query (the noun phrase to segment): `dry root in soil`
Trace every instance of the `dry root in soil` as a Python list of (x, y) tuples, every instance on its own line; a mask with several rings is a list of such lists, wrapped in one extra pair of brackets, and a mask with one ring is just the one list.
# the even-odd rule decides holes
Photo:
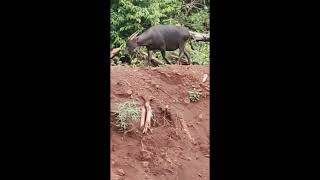
[(152, 99), (147, 99), (147, 101), (144, 97), (140, 97), (144, 100), (144, 107), (140, 108), (142, 109), (141, 113), (142, 111), (141, 117), (140, 128), (142, 128), (144, 124), (144, 126), (143, 133), (147, 133), (147, 132), (149, 129), (151, 133), (152, 132), (151, 127), (152, 110), (150, 104), (150, 100)]
[(145, 122), (146, 114), (146, 110), (145, 106), (141, 106), (141, 115), (140, 128), (142, 128), (144, 126)]
[(164, 113), (162, 120), (163, 118), (163, 126), (166, 126), (167, 124), (168, 118), (167, 120), (167, 116), (171, 122), (171, 115), (169, 111), (169, 107), (167, 104), (163, 110), (163, 114)]
[(144, 127), (143, 133), (147, 133), (148, 130), (152, 131), (151, 130), (151, 124), (152, 110), (150, 104), (150, 100), (147, 100), (145, 103), (147, 113), (146, 114), (145, 129)]

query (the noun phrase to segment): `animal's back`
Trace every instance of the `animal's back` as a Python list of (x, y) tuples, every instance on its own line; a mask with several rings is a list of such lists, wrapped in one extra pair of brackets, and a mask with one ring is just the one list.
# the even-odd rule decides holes
[(185, 42), (190, 36), (188, 29), (185, 29), (187, 28), (181, 26), (167, 25), (157, 25), (152, 27), (148, 30), (151, 32), (157, 32), (155, 33), (163, 37), (164, 40), (166, 45), (166, 50), (174, 50), (178, 48), (179, 47), (179, 43)]
[(150, 28), (151, 31), (157, 31), (163, 35), (166, 36), (180, 37), (190, 36), (189, 32), (187, 28), (181, 26), (169, 25), (156, 25)]

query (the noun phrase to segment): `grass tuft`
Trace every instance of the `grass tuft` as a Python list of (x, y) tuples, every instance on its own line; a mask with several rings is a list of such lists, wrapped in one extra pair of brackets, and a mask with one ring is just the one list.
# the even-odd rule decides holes
[(126, 131), (130, 123), (136, 122), (139, 120), (140, 116), (140, 110), (138, 106), (137, 107), (137, 102), (133, 101), (125, 101), (127, 102), (119, 103), (118, 106), (118, 110), (116, 114), (116, 125), (120, 131)]

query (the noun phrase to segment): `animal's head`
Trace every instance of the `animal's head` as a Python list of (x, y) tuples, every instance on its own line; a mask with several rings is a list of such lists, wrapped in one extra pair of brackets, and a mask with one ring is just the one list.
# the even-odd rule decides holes
[(137, 40), (138, 42), (138, 36), (137, 38), (138, 32), (138, 31), (134, 33), (129, 37), (126, 45), (125, 54), (132, 54), (132, 52), (134, 52), (139, 45), (138, 46)]

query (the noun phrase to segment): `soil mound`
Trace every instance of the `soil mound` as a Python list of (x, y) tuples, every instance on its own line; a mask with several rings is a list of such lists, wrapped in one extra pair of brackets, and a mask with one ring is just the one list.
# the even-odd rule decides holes
[[(141, 97), (148, 99), (152, 99), (150, 105), (154, 114), (151, 126), (152, 132), (143, 134), (141, 129), (137, 128), (125, 134), (119, 131), (115, 126), (115, 118), (114, 113), (111, 113), (111, 180), (186, 180), (209, 179), (209, 79), (203, 82), (204, 76), (209, 75), (209, 66), (192, 65), (190, 66), (168, 65), (163, 67), (141, 67), (135, 68), (123, 66), (111, 66), (111, 112), (117, 112), (117, 103), (134, 100), (142, 105), (143, 101)], [(188, 90), (189, 91), (195, 89), (202, 94), (197, 102), (190, 101)]]

